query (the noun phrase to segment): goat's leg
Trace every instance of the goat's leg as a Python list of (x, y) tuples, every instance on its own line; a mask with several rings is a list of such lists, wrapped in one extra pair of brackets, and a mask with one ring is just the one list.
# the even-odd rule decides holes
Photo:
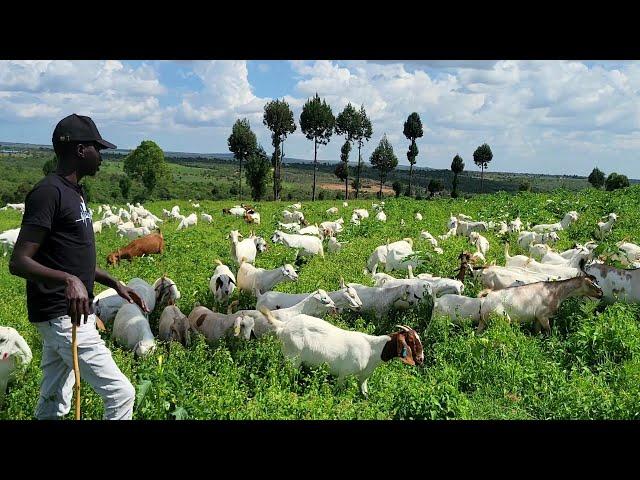
[(537, 319), (539, 323), (545, 331), (546, 335), (550, 335), (551, 334), (551, 330), (548, 317), (541, 317)]
[(367, 378), (365, 378), (365, 379), (361, 381), (361, 385), (360, 386), (361, 392), (365, 398), (366, 399), (368, 399), (368, 391)]

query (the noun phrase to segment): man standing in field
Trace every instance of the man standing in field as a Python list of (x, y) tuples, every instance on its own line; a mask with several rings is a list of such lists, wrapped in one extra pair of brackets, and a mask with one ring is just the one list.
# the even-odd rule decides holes
[(116, 365), (109, 350), (97, 331), (92, 306), (94, 281), (115, 289), (121, 297), (147, 311), (144, 301), (133, 291), (96, 266), (95, 242), (91, 214), (86, 205), (86, 193), (78, 183), (84, 176), (95, 176), (101, 163), (100, 149), (117, 147), (102, 139), (94, 122), (89, 117), (73, 114), (61, 120), (54, 129), (52, 142), (58, 161), (57, 169), (37, 183), (27, 195), (20, 233), (12, 255), (9, 267), (10, 273), (27, 279), (27, 305), (29, 321), (35, 324), (43, 339), (42, 363), (43, 376), (35, 416), (39, 419), (60, 419), (69, 412), (75, 379), (73, 370), (72, 339), (72, 324), (77, 326), (78, 359), (81, 376), (104, 400), (104, 419), (132, 419), (135, 391), (131, 383)]

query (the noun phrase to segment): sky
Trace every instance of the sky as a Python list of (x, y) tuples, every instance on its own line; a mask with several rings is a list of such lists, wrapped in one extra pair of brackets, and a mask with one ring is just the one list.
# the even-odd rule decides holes
[[(408, 165), (406, 154), (410, 142), (403, 136), (403, 123), (411, 112), (420, 114), (425, 135), (418, 140), (419, 167), (448, 168), (457, 153), (465, 160), (465, 170), (474, 170), (473, 153), (479, 144), (488, 143), (494, 155), (488, 170), (553, 174), (588, 175), (596, 165), (607, 174), (613, 171), (640, 179), (640, 61), (523, 61), (501, 60), (373, 61), (299, 60), (125, 61), (113, 60), (79, 61), (0, 61), (0, 141), (49, 144), (56, 122), (72, 113), (92, 116), (104, 138), (124, 149), (133, 149), (144, 140), (154, 140), (163, 150), (200, 153), (228, 153), (227, 139), (235, 120), (246, 117), (268, 154), (273, 151), (269, 132), (262, 122), (264, 104), (275, 98), (287, 100), (293, 111), (298, 130), (287, 138), (284, 148), (287, 157), (313, 159), (314, 144), (300, 131), (299, 119), (303, 104), (317, 92), (337, 114), (349, 103), (364, 107), (373, 124), (373, 135), (362, 151), (366, 161), (385, 133), (400, 163)], [(327, 146), (318, 147), (319, 160), (338, 160), (344, 139), (334, 134)], [(354, 149), (349, 160), (355, 161), (358, 149)]]

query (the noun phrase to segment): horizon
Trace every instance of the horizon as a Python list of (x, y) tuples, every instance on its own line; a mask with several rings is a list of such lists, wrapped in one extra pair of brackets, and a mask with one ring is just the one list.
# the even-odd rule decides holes
[[(365, 163), (385, 132), (402, 166), (408, 166), (405, 152), (410, 144), (401, 131), (408, 115), (416, 110), (422, 119), (425, 135), (417, 140), (419, 151), (416, 168), (448, 169), (455, 154), (463, 156), (467, 173), (477, 170), (472, 155), (476, 147), (487, 142), (495, 155), (487, 171), (493, 172), (587, 177), (595, 166), (607, 174), (614, 171), (631, 179), (640, 178), (639, 152), (640, 140), (640, 61), (361, 61), (116, 61), (0, 61), (0, 69), (0, 136), (21, 143), (48, 146), (55, 123), (72, 112), (93, 117), (102, 136), (124, 150), (134, 150), (143, 140), (153, 140), (166, 152), (208, 155), (228, 153), (226, 142), (236, 119), (247, 117), (259, 141), (269, 154), (272, 150), (269, 132), (261, 122), (265, 102), (282, 97), (291, 105), (297, 129), (284, 143), (285, 158), (313, 160), (313, 144), (300, 131), (299, 118), (303, 103), (317, 92), (337, 115), (349, 101), (358, 108), (363, 103), (373, 126), (373, 137), (363, 146), (362, 156)], [(328, 145), (318, 147), (318, 162), (337, 162), (344, 138), (333, 135)], [(357, 161), (357, 148), (351, 149), (350, 162)]]

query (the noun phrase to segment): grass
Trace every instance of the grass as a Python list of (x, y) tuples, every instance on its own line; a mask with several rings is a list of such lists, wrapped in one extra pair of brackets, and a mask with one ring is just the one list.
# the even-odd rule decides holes
[[(640, 418), (640, 306), (616, 304), (604, 308), (591, 301), (572, 299), (561, 306), (549, 337), (535, 336), (530, 329), (495, 319), (483, 334), (477, 335), (470, 324), (458, 326), (437, 315), (429, 322), (429, 311), (395, 313), (381, 326), (369, 317), (348, 313), (327, 319), (341, 327), (376, 334), (387, 333), (394, 323), (414, 325), (422, 335), (426, 358), (424, 367), (407, 367), (396, 359), (377, 368), (369, 380), (369, 400), (361, 397), (355, 377), (340, 387), (324, 367), (295, 369), (283, 356), (278, 341), (270, 335), (249, 343), (227, 338), (210, 347), (199, 338), (188, 350), (178, 345), (162, 345), (152, 355), (140, 360), (113, 344), (108, 334), (103, 335), (117, 363), (138, 391), (134, 419), (634, 419)], [(533, 224), (558, 221), (569, 210), (578, 210), (581, 219), (559, 235), (558, 249), (570, 248), (575, 241), (589, 241), (599, 218), (613, 211), (620, 219), (600, 250), (612, 249), (618, 239), (640, 240), (640, 225), (637, 221), (640, 185), (614, 192), (561, 190), (549, 193), (489, 194), (467, 199), (412, 200), (404, 198), (386, 200), (387, 224), (381, 224), (370, 218), (357, 227), (348, 225), (339, 239), (348, 243), (341, 252), (312, 259), (299, 269), (300, 281), (278, 285), (275, 290), (306, 293), (320, 287), (330, 290), (338, 288), (339, 279), (371, 285), (371, 279), (362, 272), (369, 254), (388, 239), (414, 238), (416, 250), (422, 251), (427, 263), (418, 270), (451, 277), (460, 251), (471, 249), (465, 238), (454, 237), (440, 243), (445, 255), (435, 255), (427, 242), (419, 238), (421, 230), (429, 230), (434, 236), (445, 232), (449, 214), (464, 213), (483, 220), (513, 219), (517, 215)], [(166, 271), (183, 293), (177, 305), (188, 315), (196, 302), (211, 307), (214, 301), (207, 284), (217, 258), (231, 265), (228, 232), (236, 228), (246, 235), (250, 229), (241, 219), (222, 215), (220, 211), (236, 202), (202, 200), (200, 210), (214, 215), (214, 224), (199, 223), (196, 227), (176, 232), (177, 222), (166, 222), (162, 227), (167, 247), (163, 255), (141, 258), (112, 267), (106, 265), (106, 253), (128, 242), (118, 239), (113, 228), (96, 236), (98, 263), (124, 282), (138, 276), (151, 283)], [(15, 327), (32, 347), (34, 359), (9, 388), (0, 419), (31, 419), (38, 396), (41, 347), (38, 332), (26, 319), (25, 280), (9, 275), (7, 257), (0, 259), (0, 324)], [(371, 200), (350, 201), (348, 209), (336, 201), (303, 202), (305, 215), (312, 224), (328, 219), (324, 210), (335, 205), (347, 224), (353, 207), (371, 208)], [(255, 204), (262, 215), (262, 224), (253, 230), (269, 239), (288, 202)], [(269, 243), (269, 250), (257, 257), (256, 266), (271, 268), (294, 261), (295, 251)], [(101, 400), (86, 384), (82, 390), (82, 418), (101, 419), (103, 409)], [(194, 210), (185, 200), (147, 202), (145, 206), (160, 217), (163, 209), (178, 204), (185, 215)], [(486, 235), (491, 244), (486, 260), (504, 264), (504, 247), (492, 232)], [(0, 231), (19, 226), (21, 217), (16, 211), (0, 212)], [(481, 288), (467, 279), (465, 293), (474, 296)], [(511, 255), (521, 253), (514, 233), (509, 239)], [(240, 306), (251, 307), (254, 299), (243, 294)], [(158, 311), (151, 315), (152, 330), (157, 333)], [(424, 221), (414, 221), (414, 212), (421, 211)], [(97, 284), (95, 294), (105, 288)]]

